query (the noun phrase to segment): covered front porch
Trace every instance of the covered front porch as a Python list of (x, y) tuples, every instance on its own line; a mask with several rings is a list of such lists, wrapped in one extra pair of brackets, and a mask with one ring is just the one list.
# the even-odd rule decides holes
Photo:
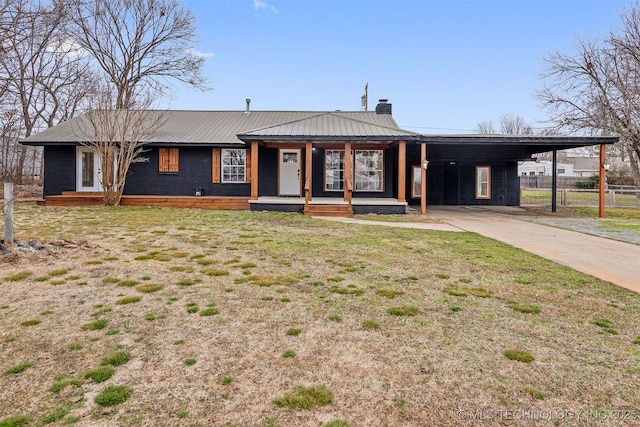
[(318, 216), (349, 216), (355, 214), (378, 213), (405, 214), (407, 205), (407, 179), (406, 152), (408, 139), (418, 139), (418, 135), (394, 127), (359, 122), (341, 113), (325, 113), (314, 117), (239, 134), (238, 138), (249, 145), (250, 206), (251, 210), (268, 210), (297, 212)]

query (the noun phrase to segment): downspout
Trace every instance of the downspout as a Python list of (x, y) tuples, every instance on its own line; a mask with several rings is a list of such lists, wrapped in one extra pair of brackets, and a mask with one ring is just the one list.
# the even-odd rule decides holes
[(557, 190), (557, 151), (558, 150), (554, 149), (552, 154), (552, 211), (553, 213), (557, 212), (557, 194), (556, 196)]

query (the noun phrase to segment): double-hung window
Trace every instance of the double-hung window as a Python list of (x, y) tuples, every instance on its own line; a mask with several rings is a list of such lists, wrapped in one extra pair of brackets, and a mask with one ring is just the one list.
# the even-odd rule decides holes
[[(354, 150), (352, 157), (351, 177), (354, 187), (354, 191), (367, 192), (378, 192), (383, 191), (384, 171), (383, 150)], [(345, 166), (345, 150), (325, 150), (325, 191), (344, 191)]]
[(490, 166), (476, 166), (476, 199), (491, 199), (491, 170)]
[(222, 183), (231, 183), (246, 182), (246, 172), (247, 168), (246, 159), (246, 149), (221, 149), (222, 165)]

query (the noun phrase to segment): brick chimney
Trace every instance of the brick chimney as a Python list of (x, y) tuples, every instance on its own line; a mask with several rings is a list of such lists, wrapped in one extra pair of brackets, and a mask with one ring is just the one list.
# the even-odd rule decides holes
[(388, 99), (379, 99), (379, 103), (377, 105), (375, 110), (377, 114), (386, 114), (391, 115), (392, 113), (392, 104), (388, 103)]

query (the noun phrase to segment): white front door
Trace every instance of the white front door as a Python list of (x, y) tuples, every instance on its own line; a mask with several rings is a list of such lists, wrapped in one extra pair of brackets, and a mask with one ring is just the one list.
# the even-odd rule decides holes
[(281, 149), (279, 153), (280, 159), (279, 186), (279, 196), (300, 196), (301, 185), (300, 176), (301, 172), (300, 165), (300, 158), (301, 150), (297, 149)]
[(101, 180), (101, 172), (100, 157), (96, 151), (87, 147), (77, 147), (76, 178), (76, 191), (81, 192), (89, 192), (102, 191)]

